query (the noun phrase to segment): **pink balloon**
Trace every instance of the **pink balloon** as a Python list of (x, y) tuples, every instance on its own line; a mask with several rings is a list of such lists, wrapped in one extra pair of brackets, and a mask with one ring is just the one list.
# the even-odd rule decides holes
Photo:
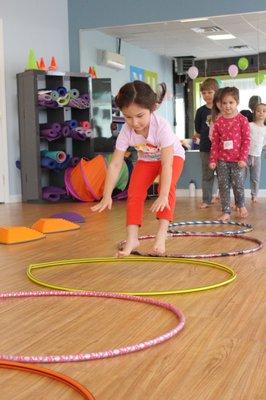
[(232, 64), (233, 65), (230, 65), (228, 69), (228, 74), (229, 72), (230, 77), (235, 78), (238, 74), (238, 67), (236, 65)]
[(193, 79), (197, 78), (199, 71), (197, 67), (193, 66), (191, 66), (188, 70), (187, 72), (189, 77), (192, 79)]

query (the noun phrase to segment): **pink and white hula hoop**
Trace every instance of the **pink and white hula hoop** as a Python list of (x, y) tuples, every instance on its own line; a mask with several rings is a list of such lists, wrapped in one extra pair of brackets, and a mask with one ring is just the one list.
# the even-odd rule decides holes
[(87, 361), (113, 357), (139, 351), (146, 349), (164, 342), (177, 335), (183, 328), (185, 324), (185, 318), (182, 312), (171, 304), (160, 301), (150, 298), (103, 292), (95, 292), (87, 291), (83, 292), (79, 291), (75, 292), (55, 291), (21, 291), (17, 292), (0, 293), (0, 300), (5, 300), (13, 298), (38, 297), (47, 297), (51, 296), (68, 297), (91, 297), (110, 298), (145, 303), (160, 307), (170, 311), (175, 314), (179, 321), (175, 327), (163, 334), (152, 339), (143, 342), (114, 349), (104, 351), (89, 353), (83, 353), (63, 355), (50, 355), (28, 356), (18, 355), (0, 354), (0, 360), (4, 360), (31, 363), (47, 363), (64, 362)]

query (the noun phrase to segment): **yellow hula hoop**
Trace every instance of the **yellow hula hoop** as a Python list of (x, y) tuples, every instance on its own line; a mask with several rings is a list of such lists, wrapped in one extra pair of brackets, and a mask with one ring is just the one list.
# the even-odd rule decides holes
[(172, 262), (175, 263), (195, 264), (220, 270), (229, 274), (229, 278), (221, 282), (215, 283), (210, 285), (184, 289), (168, 290), (159, 291), (137, 292), (111, 292), (113, 293), (117, 293), (129, 295), (146, 296), (157, 296), (164, 295), (181, 294), (197, 292), (209, 290), (224, 286), (232, 282), (236, 279), (236, 273), (230, 268), (219, 263), (203, 260), (183, 258), (148, 257), (137, 256), (139, 257), (115, 258), (117, 257), (95, 258), (71, 259), (31, 264), (27, 269), (27, 277), (33, 282), (44, 287), (58, 290), (69, 291), (86, 291), (90, 289), (80, 289), (60, 286), (55, 284), (50, 284), (35, 277), (32, 271), (39, 269), (77, 264), (105, 263), (120, 262), (126, 263), (127, 262), (156, 262), (160, 261), (164, 263)]

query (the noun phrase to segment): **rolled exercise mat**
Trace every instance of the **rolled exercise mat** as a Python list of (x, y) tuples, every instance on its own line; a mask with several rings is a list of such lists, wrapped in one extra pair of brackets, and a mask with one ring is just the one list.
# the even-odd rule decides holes
[(87, 160), (82, 158), (80, 162), (80, 166), (82, 174), (87, 190), (91, 193), (95, 200), (99, 200), (102, 198), (103, 194), (104, 185), (107, 173), (107, 165), (105, 159), (102, 155), (98, 155), (91, 160)]
[(64, 125), (66, 126), (62, 126), (61, 131), (61, 135), (64, 137), (70, 137), (71, 133), (71, 129), (70, 126)]
[(80, 94), (78, 89), (73, 88), (73, 90), (72, 88), (69, 92), (70, 96), (70, 98), (78, 98)]
[(71, 128), (69, 129), (74, 129), (78, 127), (78, 121), (74, 119), (72, 119), (67, 121), (66, 121), (61, 125), (65, 126), (69, 126)]
[(58, 105), (62, 107), (68, 105), (70, 99), (70, 95), (67, 93), (66, 95), (58, 98), (57, 103), (60, 104)]
[(59, 88), (58, 86), (57, 91), (59, 95), (59, 97), (64, 97), (68, 92), (67, 88), (63, 86), (60, 87)]
[(91, 125), (89, 121), (85, 120), (83, 121), (79, 121), (79, 126), (87, 130), (90, 129), (91, 129)]
[(87, 135), (85, 131), (81, 128), (82, 129), (76, 128), (72, 130), (71, 131), (70, 136), (74, 139), (76, 140), (85, 141), (87, 137)]
[(70, 161), (70, 165), (73, 167), (74, 167), (79, 163), (80, 159), (79, 157), (72, 157)]
[(86, 94), (82, 94), (80, 97), (85, 100), (85, 101), (89, 103), (90, 99), (90, 97), (88, 93), (84, 93)]
[(62, 163), (57, 163), (56, 170), (63, 170), (70, 166), (71, 164), (71, 156), (68, 154), (67, 153), (65, 161)]
[(52, 170), (56, 168), (57, 164), (58, 163), (54, 160), (48, 157), (42, 157), (41, 160), (41, 165), (44, 169), (45, 168)]
[(53, 122), (55, 123), (48, 123), (40, 124), (40, 126), (41, 130), (46, 129), (51, 129), (55, 132), (60, 132), (61, 130), (61, 124), (57, 122)]
[(65, 152), (61, 151), (54, 151), (42, 150), (41, 153), (41, 157), (46, 157), (50, 158), (58, 163), (63, 163), (66, 159), (67, 157)]
[(45, 129), (41, 129), (40, 134), (42, 137), (47, 138), (57, 138), (59, 133), (59, 132), (52, 130), (54, 129), (47, 128)]
[(42, 198), (45, 200), (55, 202), (59, 201), (61, 197), (66, 195), (66, 190), (62, 188), (53, 186), (42, 187)]
[(58, 91), (56, 90), (52, 90), (51, 93), (51, 98), (54, 100), (58, 100), (58, 99), (60, 96)]

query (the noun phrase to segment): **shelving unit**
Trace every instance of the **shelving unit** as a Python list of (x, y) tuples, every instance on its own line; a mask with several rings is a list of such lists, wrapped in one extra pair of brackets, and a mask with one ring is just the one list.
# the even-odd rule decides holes
[[(111, 137), (110, 125), (112, 120), (111, 97), (111, 79), (92, 79), (87, 73), (66, 73), (63, 75), (51, 75), (39, 70), (29, 70), (17, 75), (18, 95), (19, 127), (22, 198), (23, 201), (42, 201), (42, 188), (45, 186), (53, 186), (64, 187), (64, 170), (58, 171), (49, 170), (41, 168), (41, 150), (57, 151), (61, 150), (73, 157), (80, 157), (92, 158), (94, 155), (94, 148), (95, 140), (101, 140), (102, 137)], [(95, 139), (90, 137), (83, 141), (77, 140), (70, 137), (61, 137), (53, 141), (48, 141), (40, 138), (40, 124), (50, 124), (55, 122), (62, 123), (72, 119), (82, 121), (86, 120), (90, 122)], [(38, 104), (38, 90), (55, 90), (63, 85), (68, 90), (75, 88), (82, 94), (88, 93), (90, 106), (86, 109), (82, 109), (66, 106), (55, 108), (40, 107)]]

